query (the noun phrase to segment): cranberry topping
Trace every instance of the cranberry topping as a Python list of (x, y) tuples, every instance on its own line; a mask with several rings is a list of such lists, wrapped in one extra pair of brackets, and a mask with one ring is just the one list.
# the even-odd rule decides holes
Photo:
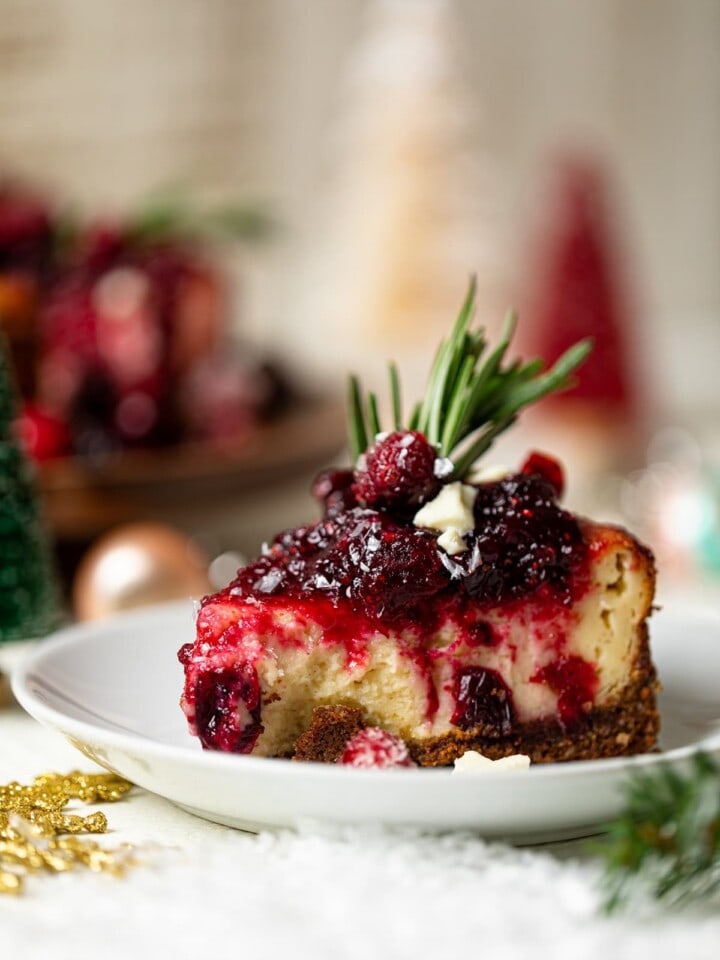
[(332, 517), (347, 509), (358, 505), (352, 487), (354, 480), (354, 473), (350, 470), (330, 469), (321, 472), (315, 479), (312, 486), (312, 495), (322, 504), (325, 517)]
[(531, 678), (533, 682), (544, 682), (558, 694), (558, 712), (563, 723), (570, 725), (578, 721), (584, 712), (586, 704), (592, 704), (598, 687), (598, 678), (596, 670), (591, 663), (576, 655), (559, 656), (559, 658), (540, 670)]
[(478, 726), (489, 727), (500, 735), (507, 735), (512, 731), (514, 723), (514, 707), (510, 690), (496, 671), (479, 667), (465, 667), (456, 673), (454, 691), (456, 706), (450, 722), (463, 730), (470, 730)]
[(549, 455), (534, 451), (527, 458), (521, 469), (522, 474), (537, 475), (546, 481), (553, 488), (556, 498), (560, 499), (563, 495), (565, 484), (564, 471), (559, 461)]
[[(348, 591), (350, 598), (366, 612), (376, 618), (385, 617), (395, 620), (399, 617), (413, 618), (413, 606), (436, 595), (447, 586), (447, 577), (433, 536), (413, 528), (383, 526), (378, 531), (374, 528), (351, 545), (352, 579)], [(416, 611), (421, 617), (427, 614)]]
[(278, 536), (266, 555), (241, 570), (229, 590), (236, 595), (279, 594), (299, 598), (323, 595), (337, 602), (344, 598), (349, 600), (353, 609), (372, 619), (401, 617), (411, 620), (423, 615), (422, 602), (447, 587), (448, 579), (433, 534), (394, 521), (389, 516), (360, 508), (354, 508), (313, 525), (299, 527)]
[(464, 587), (474, 600), (492, 604), (505, 602), (529, 595), (546, 581), (554, 588), (566, 605), (570, 603), (570, 578), (573, 569), (584, 555), (584, 545), (581, 531), (575, 518), (556, 504), (553, 487), (539, 475), (509, 475), (498, 482), (479, 484), (474, 508), (476, 528), (471, 537), (471, 550), (455, 559), (465, 566)]
[(376, 727), (367, 727), (353, 736), (347, 744), (338, 762), (343, 765), (359, 768), (372, 768), (385, 769), (401, 767), (412, 767), (416, 766), (410, 755), (406, 744), (402, 739)]
[[(319, 498), (325, 498), (326, 514), (320, 521), (280, 533), (263, 555), (240, 570), (228, 590), (232, 596), (249, 597), (325, 598), (335, 605), (348, 602), (353, 612), (375, 621), (381, 618), (396, 625), (420, 623), (430, 629), (439, 614), (436, 610), (439, 595), (455, 598), (459, 617), (466, 602), (491, 605), (515, 601), (534, 594), (539, 601), (568, 605), (579, 581), (579, 570), (587, 551), (576, 518), (556, 505), (553, 487), (537, 474), (519, 474), (479, 486), (475, 506), (475, 531), (468, 536), (469, 550), (450, 558), (437, 544), (436, 533), (415, 527), (404, 513), (341, 505), (359, 484), (348, 487), (349, 471), (333, 471), (319, 477), (314, 488)], [(474, 642), (491, 645), (495, 640), (479, 626)]]
[(250, 664), (244, 664), (237, 670), (227, 670), (201, 674), (195, 684), (195, 715), (199, 738), (204, 748), (244, 754), (251, 752), (263, 728), (260, 720), (261, 710), (259, 681), (255, 670)]
[(191, 663), (194, 646), (194, 642), (189, 642), (182, 645), (177, 654), (178, 659), (181, 664), (186, 665)]
[(356, 469), (353, 489), (358, 501), (368, 506), (405, 512), (414, 510), (437, 493), (441, 484), (434, 472), (436, 453), (423, 434), (416, 431), (396, 431), (376, 441), (364, 456), (364, 463)]

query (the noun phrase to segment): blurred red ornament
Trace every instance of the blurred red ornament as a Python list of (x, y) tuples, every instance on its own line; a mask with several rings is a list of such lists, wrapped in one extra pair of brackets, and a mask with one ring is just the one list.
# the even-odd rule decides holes
[(593, 351), (580, 370), (575, 388), (542, 402), (560, 405), (579, 400), (632, 418), (637, 414), (639, 397), (638, 374), (632, 353), (632, 317), (622, 270), (623, 253), (614, 229), (608, 185), (600, 166), (587, 159), (571, 159), (561, 164), (549, 195), (549, 210), (540, 234), (535, 257), (536, 284), (534, 291), (528, 337), (533, 351), (550, 363), (581, 338), (590, 337), (595, 341)]
[(41, 292), (49, 274), (54, 246), (54, 231), (50, 207), (42, 198), (22, 187), (12, 184), (0, 184), (0, 323), (9, 343), (17, 386), (22, 396), (30, 397), (33, 393), (35, 382), (37, 308)]
[(193, 247), (182, 240), (137, 238), (130, 232), (106, 223), (91, 228), (78, 244), (78, 253), (72, 264), (59, 274), (46, 299), (42, 311), (38, 395), (42, 401), (68, 418), (79, 436), (78, 453), (97, 453), (120, 446), (151, 445), (177, 442), (183, 438), (183, 424), (179, 421), (178, 392), (181, 375), (215, 348), (223, 318), (224, 299), (220, 277)]
[(16, 423), (16, 429), (20, 442), (28, 456), (37, 461), (44, 461), (62, 456), (68, 453), (70, 446), (70, 433), (66, 422), (34, 404), (28, 403), (23, 406)]
[(219, 243), (261, 235), (262, 218), (242, 209), (195, 213), (175, 204), (150, 207), (121, 221), (105, 218), (91, 224), (60, 222), (49, 204), (30, 193), (0, 185), (0, 321), (12, 347), (15, 370), (23, 396), (31, 403), (24, 426), (29, 454), (40, 460), (59, 455), (59, 431), (53, 431), (50, 418), (68, 426), (69, 440), (64, 452), (98, 459), (127, 448), (172, 446), (190, 439), (242, 439), (261, 422), (282, 411), (288, 398), (288, 384), (267, 364), (245, 350), (229, 350), (226, 341), (231, 307), (228, 288), (215, 256)]
[(53, 232), (50, 209), (44, 200), (23, 188), (9, 184), (0, 184), (0, 271), (15, 270), (22, 270), (34, 272), (44, 267), (52, 245)]

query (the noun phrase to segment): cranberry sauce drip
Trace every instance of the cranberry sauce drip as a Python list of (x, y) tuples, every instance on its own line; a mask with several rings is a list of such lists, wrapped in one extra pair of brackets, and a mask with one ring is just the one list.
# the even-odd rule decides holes
[(560, 657), (537, 672), (532, 678), (533, 682), (545, 683), (558, 694), (558, 712), (564, 724), (571, 725), (581, 718), (585, 704), (593, 702), (599, 682), (596, 670), (591, 663), (574, 654)]
[(581, 531), (574, 517), (557, 505), (553, 486), (540, 474), (519, 474), (479, 485), (474, 509), (476, 528), (466, 539), (468, 550), (451, 558), (437, 545), (437, 533), (414, 527), (406, 512), (372, 508), (358, 504), (349, 470), (322, 473), (313, 488), (325, 508), (325, 516), (318, 522), (280, 533), (261, 557), (240, 570), (226, 591), (237, 597), (325, 598), (335, 604), (348, 600), (353, 611), (377, 622), (433, 624), (440, 595), (489, 606), (520, 600), (536, 593), (550, 601), (569, 604), (572, 598), (573, 574), (577, 572), (586, 553)]
[(244, 663), (239, 668), (199, 674), (194, 686), (195, 719), (199, 739), (205, 748), (229, 752), (250, 753), (263, 729), (260, 719), (261, 709), (259, 681), (255, 670), (250, 664)]

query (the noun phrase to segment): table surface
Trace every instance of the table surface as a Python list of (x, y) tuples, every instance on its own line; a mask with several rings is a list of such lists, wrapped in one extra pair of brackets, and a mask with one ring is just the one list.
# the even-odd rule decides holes
[[(467, 835), (436, 837), (374, 829), (342, 829), (310, 824), (300, 832), (249, 834), (212, 824), (181, 811), (162, 799), (136, 788), (120, 803), (99, 805), (108, 815), (110, 831), (101, 841), (111, 847), (123, 842), (135, 845), (140, 864), (121, 878), (81, 871), (60, 875), (32, 875), (22, 896), (0, 898), (0, 943), (4, 957), (125, 957), (140, 949), (165, 957), (216, 957), (229, 952), (254, 958), (401, 958), (480, 957), (507, 960), (552, 951), (553, 960), (588, 958), (716, 958), (720, 953), (720, 914), (706, 907), (691, 915), (635, 914), (609, 920), (599, 915), (598, 866), (579, 842), (515, 849)], [(47, 730), (14, 705), (0, 710), (0, 782), (27, 782), (44, 771), (94, 770), (94, 766), (55, 731)]]

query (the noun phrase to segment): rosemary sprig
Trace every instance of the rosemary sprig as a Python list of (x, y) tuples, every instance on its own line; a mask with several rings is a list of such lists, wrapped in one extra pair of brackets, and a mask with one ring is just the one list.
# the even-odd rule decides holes
[[(513, 311), (507, 315), (499, 344), (486, 356), (487, 342), (484, 330), (470, 329), (476, 302), (476, 283), (473, 277), (451, 333), (440, 345), (433, 362), (424, 396), (408, 419), (406, 428), (422, 432), (442, 457), (448, 457), (454, 464), (452, 479), (461, 479), (467, 475), (473, 464), (490, 446), (497, 436), (513, 423), (522, 409), (549, 393), (566, 388), (572, 383), (572, 374), (591, 351), (591, 341), (585, 340), (574, 345), (549, 369), (545, 371), (541, 360), (504, 362), (518, 322)], [(357, 459), (381, 429), (376, 395), (370, 393), (365, 400), (357, 377), (351, 377), (348, 404), (350, 446), (353, 459)], [(389, 373), (393, 429), (403, 429), (398, 369), (391, 363)]]
[(720, 768), (707, 754), (699, 753), (692, 760), (689, 773), (682, 775), (669, 765), (662, 765), (653, 773), (638, 773), (631, 778), (626, 786), (625, 809), (610, 825), (606, 844), (594, 846), (606, 862), (602, 882), (604, 896), (603, 908), (606, 913), (616, 913), (637, 893), (646, 894), (666, 904), (686, 905), (693, 901), (710, 897), (720, 892)]

